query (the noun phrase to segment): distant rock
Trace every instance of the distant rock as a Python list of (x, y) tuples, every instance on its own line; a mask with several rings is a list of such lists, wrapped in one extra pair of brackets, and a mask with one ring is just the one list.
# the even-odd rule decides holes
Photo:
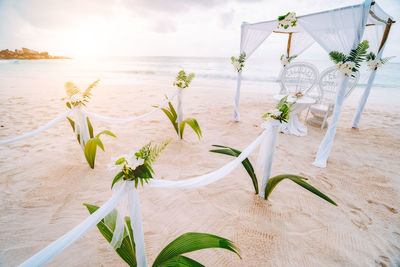
[(61, 56), (52, 56), (47, 52), (39, 52), (31, 49), (25, 48), (20, 49), (22, 50), (16, 49), (14, 50), (16, 51), (12, 51), (8, 49), (2, 50), (0, 52), (0, 59), (19, 59), (24, 60), (24, 59), (28, 60), (45, 59), (70, 59), (72, 58)]

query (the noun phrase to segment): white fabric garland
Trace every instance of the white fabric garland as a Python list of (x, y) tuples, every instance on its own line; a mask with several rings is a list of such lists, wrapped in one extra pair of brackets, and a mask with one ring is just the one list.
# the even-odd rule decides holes
[[(144, 242), (139, 196), (133, 182), (124, 182), (118, 184), (118, 188), (113, 195), (104, 205), (73, 229), (24, 262), (19, 266), (40, 266), (44, 264), (54, 257), (78, 239), (89, 231), (92, 227), (96, 226), (99, 221), (111, 212), (122, 199), (124, 195), (128, 192), (128, 199), (129, 211), (131, 219), (131, 225), (134, 232), (134, 237), (136, 252), (138, 266), (143, 267), (147, 266)], [(172, 181), (152, 179), (149, 181), (148, 186), (162, 188), (192, 188), (204, 186), (210, 184), (219, 180), (230, 173), (259, 146), (264, 139), (275, 138), (276, 141), (276, 136), (273, 129), (279, 125), (275, 121), (267, 124), (262, 134), (258, 137), (246, 148), (242, 152), (238, 157), (217, 170), (204, 175), (179, 181)], [(115, 246), (118, 242), (117, 239), (121, 236), (118, 232), (114, 234), (117, 236), (113, 242)], [(267, 144), (277, 144), (274, 140), (270, 141), (266, 140)], [(269, 169), (273, 162), (264, 162)], [(116, 229), (123, 229), (116, 225)], [(117, 219), (117, 224), (122, 221)], [(271, 160), (272, 156), (266, 156)], [(271, 155), (271, 150), (267, 152)]]
[(131, 122), (145, 118), (156, 112), (162, 108), (170, 102), (179, 92), (179, 87), (175, 92), (158, 107), (151, 111), (142, 115), (134, 117), (120, 118), (114, 118), (106, 116), (99, 115), (95, 113), (90, 112), (84, 109), (83, 110), (84, 113), (88, 116), (92, 118), (111, 123), (122, 123)]
[(0, 145), (8, 144), (11, 143), (25, 139), (36, 135), (52, 127), (67, 117), (72, 111), (73, 110), (68, 110), (68, 111), (60, 115), (53, 120), (42, 126), (30, 132), (17, 137), (0, 141)]
[(84, 221), (67, 233), (49, 245), (21, 264), (20, 267), (24, 267), (41, 266), (50, 260), (78, 239), (85, 234), (99, 222), (103, 218), (112, 211), (119, 201), (126, 193), (128, 187), (124, 186), (116, 193), (101, 207), (95, 212), (84, 220)]

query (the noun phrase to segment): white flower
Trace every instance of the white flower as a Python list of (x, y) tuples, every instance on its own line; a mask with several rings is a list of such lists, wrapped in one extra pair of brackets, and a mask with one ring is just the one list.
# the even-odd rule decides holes
[(125, 165), (133, 170), (134, 170), (139, 166), (144, 164), (144, 159), (140, 158), (138, 158), (133, 154), (125, 158), (127, 162)]
[(345, 75), (347, 76), (353, 72), (353, 68), (357, 67), (356, 66), (354, 62), (350, 61), (346, 62), (339, 62), (337, 65), (337, 69)]
[(284, 67), (290, 63), (288, 59), (289, 58), (287, 58), (284, 56), (283, 56), (280, 61), (281, 61), (282, 66)]
[(235, 60), (232, 64), (235, 70), (239, 72), (240, 70), (241, 72), (241, 67), (242, 67), (240, 62), (236, 61)]
[(70, 97), (70, 99), (72, 103), (76, 103), (83, 102), (83, 98), (84, 99), (82, 95), (79, 93), (75, 94)]
[(271, 116), (276, 116), (277, 117), (281, 115), (281, 111), (277, 109), (274, 109), (270, 111), (269, 112)]
[(367, 66), (372, 70), (378, 69), (377, 68), (382, 66), (382, 64), (380, 60), (370, 60), (367, 62)]

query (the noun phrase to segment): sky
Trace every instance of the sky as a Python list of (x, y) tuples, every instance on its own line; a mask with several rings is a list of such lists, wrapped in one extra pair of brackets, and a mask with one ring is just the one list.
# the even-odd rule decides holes
[[(41, 51), (49, 51), (52, 55), (73, 56), (183, 56), (228, 57), (239, 53), (240, 27), (242, 21), (255, 22), (275, 19), (281, 15), (293, 10), (299, 15), (360, 3), (361, 0), (195, 0), (34, 0), (0, 0), (0, 49), (12, 49), (25, 47)], [(397, 55), (400, 62), (400, 0), (377, 0), (380, 6), (399, 21), (393, 25), (390, 37), (384, 53), (388, 56)], [(275, 38), (260, 50), (266, 52), (270, 50), (284, 51), (286, 43), (283, 39)]]

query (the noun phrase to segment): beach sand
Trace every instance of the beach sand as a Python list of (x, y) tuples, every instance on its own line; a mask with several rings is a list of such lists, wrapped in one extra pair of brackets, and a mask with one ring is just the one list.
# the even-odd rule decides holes
[[(309, 182), (338, 203), (337, 208), (288, 180), (279, 184), (267, 202), (255, 194), (250, 179), (241, 165), (220, 181), (201, 188), (184, 190), (141, 188), (140, 195), (147, 257), (150, 264), (164, 246), (184, 232), (206, 232), (230, 239), (240, 248), (241, 260), (234, 254), (222, 249), (213, 249), (187, 254), (207, 266), (394, 266), (400, 263), (400, 140), (400, 107), (394, 99), (374, 98), (373, 91), (358, 130), (351, 129), (351, 122), (356, 106), (356, 95), (344, 107), (327, 168), (315, 168), (312, 163), (325, 131), (309, 126), (307, 137), (280, 134), (272, 169), (272, 175), (287, 173), (298, 174), (309, 178)], [(277, 84), (262, 85), (245, 81), (243, 88), (255, 88), (243, 91), (240, 105), (241, 123), (232, 122), (232, 115), (235, 81), (214, 83), (195, 79), (192, 86), (184, 91), (184, 116), (197, 117), (204, 136), (200, 141), (188, 127), (183, 141), (178, 140), (167, 118), (160, 111), (145, 120), (123, 124), (111, 124), (93, 120), (95, 133), (108, 128), (117, 135), (117, 139), (106, 136), (102, 138), (106, 151), (98, 151), (95, 170), (90, 169), (83, 158), (83, 154), (67, 121), (63, 122), (35, 137), (0, 147), (0, 266), (16, 266), (73, 228), (87, 217), (88, 213), (82, 203), (101, 205), (112, 195), (110, 187), (114, 175), (106, 168), (110, 158), (136, 150), (151, 140), (159, 142), (168, 138), (174, 139), (154, 165), (157, 179), (180, 180), (211, 172), (233, 159), (227, 156), (208, 152), (212, 144), (226, 145), (242, 150), (261, 133), (262, 115), (275, 105), (271, 96), (279, 90)], [(61, 99), (64, 95), (63, 85), (50, 80), (41, 83), (41, 89), (37, 90), (39, 81), (3, 82), (0, 97), (2, 105), (0, 139), (10, 138), (34, 129), (62, 113), (66, 109)], [(93, 96), (88, 109), (99, 114), (118, 117), (140, 115), (151, 110), (151, 106), (163, 102), (163, 94), (171, 94), (174, 90), (169, 82), (153, 83), (144, 80), (132, 85), (111, 86), (102, 84), (93, 90)], [(50, 261), (48, 266), (126, 266), (110, 247), (95, 227), (86, 235)], [(257, 151), (249, 157), (255, 165)], [(264, 91), (258, 86), (268, 86)]]

